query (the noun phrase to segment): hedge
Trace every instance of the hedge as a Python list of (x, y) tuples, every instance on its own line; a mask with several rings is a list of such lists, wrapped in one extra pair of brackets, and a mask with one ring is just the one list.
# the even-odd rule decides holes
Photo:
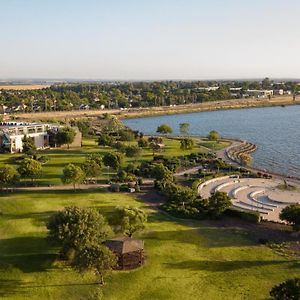
[(244, 211), (232, 208), (230, 208), (225, 211), (225, 213), (226, 215), (235, 217), (254, 223), (259, 223), (260, 221), (260, 214), (257, 212), (253, 211)]

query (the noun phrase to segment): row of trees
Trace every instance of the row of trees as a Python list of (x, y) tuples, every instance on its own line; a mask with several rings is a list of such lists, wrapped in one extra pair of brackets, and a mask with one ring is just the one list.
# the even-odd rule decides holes
[[(275, 84), (266, 77), (263, 81), (245, 81), (241, 82), (237, 81), (220, 82), (212, 81), (201, 81), (185, 82), (181, 81), (139, 82), (130, 82), (122, 83), (118, 82), (108, 83), (85, 83), (63, 84), (55, 85), (41, 90), (9, 91), (3, 91), (0, 96), (0, 103), (9, 107), (15, 107), (19, 106), (22, 111), (46, 111), (65, 110), (80, 109), (87, 106), (90, 108), (100, 108), (104, 105), (107, 108), (145, 107), (194, 103), (199, 103), (209, 101), (223, 100), (231, 98), (230, 87), (240, 87), (242, 88), (238, 97), (246, 93), (247, 89), (280, 89), (289, 90), (296, 94), (299, 88), (296, 82), (288, 82)], [(205, 90), (205, 88), (211, 86), (220, 87), (216, 90)]]

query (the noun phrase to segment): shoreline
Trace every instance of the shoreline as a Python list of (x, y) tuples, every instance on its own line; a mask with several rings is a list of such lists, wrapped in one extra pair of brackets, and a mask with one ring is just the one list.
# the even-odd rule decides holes
[[(252, 172), (258, 173), (258, 172), (267, 174), (271, 175), (276, 178), (281, 180), (285, 180), (297, 183), (298, 185), (300, 182), (300, 177), (293, 176), (289, 176), (285, 174), (281, 173), (279, 173), (258, 167), (248, 166), (244, 166), (239, 162), (228, 155), (228, 150), (235, 147), (238, 147), (244, 143), (243, 141), (237, 138), (231, 139), (225, 138), (227, 139), (222, 139), (224, 140), (232, 142), (232, 144), (224, 149), (216, 152), (216, 153), (218, 157), (223, 159), (224, 161), (228, 163), (233, 164), (249, 171)], [(232, 146), (233, 143), (239, 143), (239, 145)], [(255, 149), (254, 153), (257, 150)], [(256, 147), (256, 144), (252, 144), (255, 145)]]
[(5, 115), (5, 119), (32, 120), (39, 120), (39, 121), (52, 119), (65, 119), (65, 120), (77, 118), (96, 118), (104, 114), (109, 114), (117, 116), (121, 119), (125, 119), (149, 117), (166, 115), (170, 115), (199, 112), (204, 112), (222, 110), (238, 109), (257, 108), (280, 106), (285, 106), (300, 105), (300, 98), (293, 100), (292, 96), (279, 96), (271, 98), (271, 100), (265, 99), (236, 99), (215, 101), (193, 104), (185, 104), (173, 106), (166, 106), (143, 108), (134, 108), (125, 110), (115, 109), (93, 110), (60, 111), (11, 114), (9, 115)]

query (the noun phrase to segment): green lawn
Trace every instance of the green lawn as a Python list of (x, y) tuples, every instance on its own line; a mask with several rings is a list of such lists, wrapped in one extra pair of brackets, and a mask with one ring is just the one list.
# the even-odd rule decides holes
[[(149, 214), (149, 224), (141, 236), (145, 241), (147, 260), (145, 266), (137, 270), (122, 272), (114, 272), (103, 289), (104, 299), (211, 299), (267, 299), (270, 287), (284, 280), (300, 275), (299, 264), (280, 256), (265, 246), (255, 244), (243, 230), (209, 227), (195, 221), (180, 221), (146, 207)], [(0, 271), (0, 298), (11, 299), (91, 299), (98, 287), (94, 282), (95, 278), (92, 274), (81, 275), (63, 266), (56, 258), (57, 249), (53, 248), (45, 239), (46, 231), (45, 222), (50, 214), (68, 205), (89, 206), (97, 208), (106, 215), (117, 205), (145, 206), (128, 194), (115, 194), (98, 191), (82, 192), (60, 192), (26, 192), (0, 196)]]
[(224, 149), (230, 145), (231, 143), (227, 141), (215, 141), (203, 140), (198, 144), (201, 146), (209, 149), (212, 150), (216, 151)]
[[(95, 152), (105, 153), (106, 152), (115, 150), (109, 147), (99, 147), (94, 139), (89, 139), (85, 138), (83, 141), (83, 146), (79, 149), (53, 149), (41, 151), (38, 153), (41, 155), (46, 155), (49, 157), (49, 161), (43, 165), (42, 176), (36, 180), (41, 185), (58, 185), (62, 184), (60, 179), (64, 166), (70, 163), (79, 164), (83, 162), (87, 154)], [(192, 152), (207, 151), (207, 150), (201, 147), (197, 146), (192, 150), (181, 150), (179, 140), (169, 139), (164, 139), (165, 147), (161, 153), (163, 155), (170, 157), (188, 154)], [(152, 160), (153, 154), (150, 149), (144, 149), (139, 157), (129, 158), (124, 159), (126, 164), (130, 162), (137, 163), (148, 160)], [(0, 166), (6, 164), (13, 164), (13, 158), (21, 155), (19, 154), (0, 154)], [(99, 178), (101, 180), (108, 179), (107, 169), (104, 167)], [(138, 144), (135, 142), (131, 142), (130, 144)]]

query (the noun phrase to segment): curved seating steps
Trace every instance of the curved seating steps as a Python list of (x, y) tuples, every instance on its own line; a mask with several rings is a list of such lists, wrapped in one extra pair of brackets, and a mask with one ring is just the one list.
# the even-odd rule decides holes
[(238, 180), (240, 179), (236, 180), (235, 180), (228, 182), (223, 183), (219, 185), (214, 188), (214, 192), (217, 192), (221, 190), (222, 188), (227, 187), (234, 184), (242, 182), (242, 180)]
[(240, 200), (234, 203), (239, 203), (243, 205), (252, 209), (253, 210), (257, 210), (259, 211), (270, 212), (275, 210), (271, 208), (262, 207), (257, 205), (254, 205), (250, 203), (245, 202), (245, 201)]
[(230, 192), (232, 196), (232, 197), (236, 199), (237, 198), (237, 194), (241, 191), (245, 189), (251, 188), (253, 186), (249, 185), (244, 185), (246, 186), (242, 186), (235, 189)]
[(268, 200), (271, 202), (277, 203), (280, 204), (287, 204), (285, 205), (295, 204), (295, 202), (291, 202), (283, 201), (275, 200), (271, 198), (269, 198), (271, 197), (267, 195)]
[(218, 181), (229, 178), (229, 176), (221, 176), (223, 177), (219, 177), (211, 179), (202, 183), (198, 186), (198, 192), (200, 192), (203, 188), (212, 183)]
[(262, 191), (255, 191), (250, 193), (249, 196), (250, 200), (254, 202), (263, 206), (272, 207), (272, 208), (276, 208), (279, 206), (272, 204), (263, 202), (256, 199), (256, 196), (260, 194), (264, 193), (264, 190), (260, 190)]
[(262, 214), (268, 215), (268, 212), (266, 211), (264, 211), (258, 208), (258, 210), (256, 207), (252, 206), (253, 207), (245, 206), (243, 205), (245, 204), (238, 202), (237, 202), (233, 204), (233, 207), (237, 207), (236, 208), (244, 210), (254, 212), (252, 211), (256, 211)]

